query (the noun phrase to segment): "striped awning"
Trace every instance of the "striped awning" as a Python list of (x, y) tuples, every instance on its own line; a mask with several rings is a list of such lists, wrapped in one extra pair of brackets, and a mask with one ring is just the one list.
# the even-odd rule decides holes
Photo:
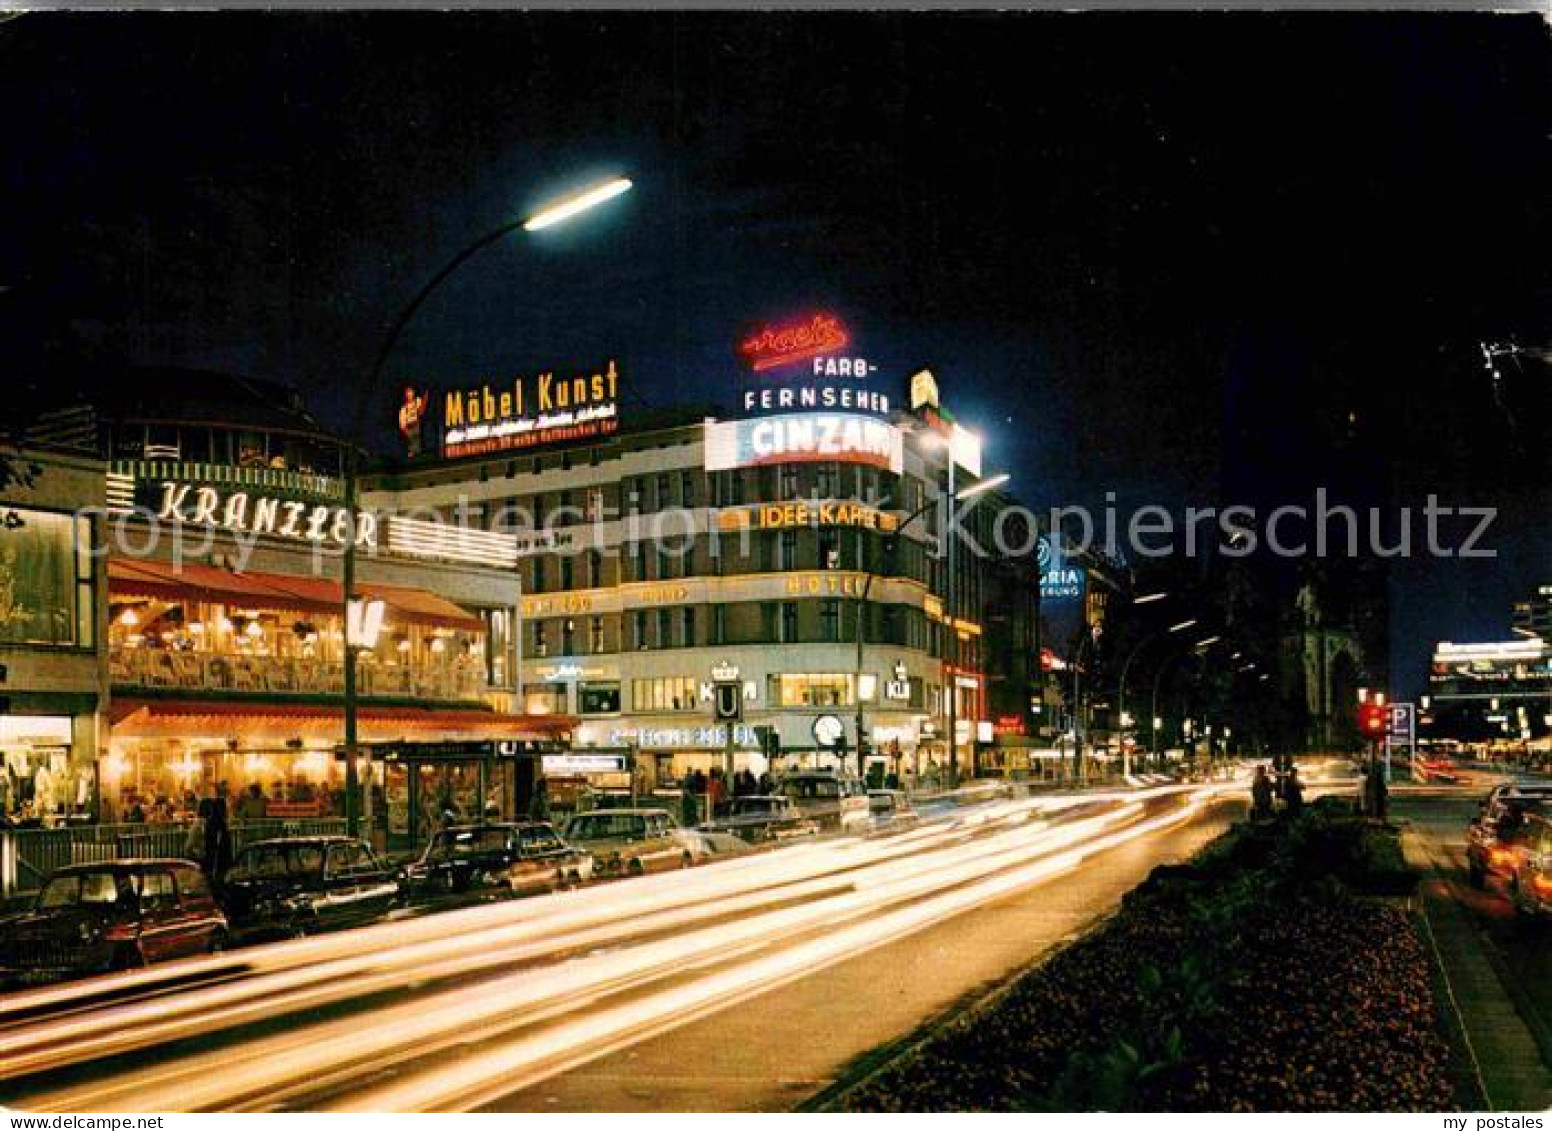
[[(212, 738), (272, 742), (300, 739), (310, 745), (330, 745), (343, 741), (343, 709), (337, 705), (256, 701), (134, 698), (114, 697), (109, 716), (114, 737), (159, 738)], [(476, 708), (426, 708), (362, 704), (357, 710), (358, 736), (362, 742), (446, 742), (477, 740), (541, 742), (567, 738), (577, 721), (572, 717), (557, 715), (514, 715)]]

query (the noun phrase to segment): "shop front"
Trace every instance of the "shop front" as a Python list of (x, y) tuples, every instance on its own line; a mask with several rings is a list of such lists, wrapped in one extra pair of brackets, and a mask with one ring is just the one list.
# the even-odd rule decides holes
[[(193, 798), (225, 795), (235, 816), (248, 819), (340, 816), (344, 813), (343, 709), (337, 704), (267, 703), (216, 700), (118, 697), (113, 702), (112, 751), (103, 766), (104, 797), (117, 799), (114, 820), (176, 820)], [(462, 820), (490, 814), (506, 819), (526, 815), (537, 755), (567, 743), (571, 721), (564, 717), (536, 718), (503, 714), (490, 709), (364, 704), (357, 711), (364, 815), (386, 843), (415, 842), (453, 811)]]

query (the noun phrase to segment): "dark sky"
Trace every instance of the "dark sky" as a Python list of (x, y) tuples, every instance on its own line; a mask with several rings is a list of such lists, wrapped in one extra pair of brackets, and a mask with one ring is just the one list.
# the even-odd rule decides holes
[(33, 323), (56, 320), (99, 349), (140, 361), (224, 368), (298, 384), (336, 425), (398, 306), (459, 247), (556, 193), (604, 174), (627, 173), (637, 190), (580, 224), (495, 246), (458, 274), (417, 317), (392, 360), (376, 425), (385, 435), (397, 378), (449, 384), (615, 358), (648, 402), (733, 401), (732, 337), (747, 320), (824, 307), (843, 314), (869, 357), (902, 376), (927, 363), (1031, 505), (1100, 501), (1111, 490), (1126, 504), (1308, 501), (1316, 485), (1398, 506), (1431, 491), (1513, 509), (1494, 529), (1498, 561), (1398, 567), (1392, 609), (1398, 674), (1414, 680), (1427, 641), (1505, 635), (1509, 602), (1551, 576), (1547, 363), (1512, 366), (1497, 400), (1476, 347), (1483, 338), (1552, 346), (1552, 257), (1548, 257), (1552, 57), (1547, 22), (1532, 16), (1094, 15), (91, 14), (23, 16), (0, 24), (2, 294)]

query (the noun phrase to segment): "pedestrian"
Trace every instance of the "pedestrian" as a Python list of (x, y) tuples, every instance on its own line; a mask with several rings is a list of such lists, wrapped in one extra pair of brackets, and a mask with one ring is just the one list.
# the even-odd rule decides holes
[(268, 806), (261, 786), (256, 782), (249, 785), (245, 794), (238, 804), (236, 815), (239, 820), (261, 820), (266, 818)]
[(1257, 766), (1251, 787), (1252, 809), (1252, 820), (1263, 820), (1273, 816), (1273, 786), (1265, 766)]
[(1386, 820), (1388, 811), (1388, 788), (1385, 778), (1385, 771), (1382, 763), (1376, 758), (1371, 767), (1370, 774), (1372, 781), (1370, 788), (1371, 815), (1382, 822)]
[(233, 845), (227, 818), (226, 802), (223, 798), (217, 797), (208, 800), (208, 814), (204, 826), (204, 843), (201, 861), (202, 869), (213, 885), (218, 885), (231, 866), (233, 857)]
[(205, 798), (198, 801), (184, 843), (184, 857), (193, 861), (200, 861), (204, 859), (205, 847), (205, 832), (211, 809), (211, 799)]
[(1301, 814), (1303, 802), (1303, 789), (1302, 784), (1299, 780), (1296, 766), (1290, 766), (1283, 784), (1284, 814), (1291, 819), (1296, 818)]
[(545, 822), (550, 820), (550, 804), (546, 779), (540, 776), (535, 783), (534, 789), (529, 808), (529, 816), (531, 820)]

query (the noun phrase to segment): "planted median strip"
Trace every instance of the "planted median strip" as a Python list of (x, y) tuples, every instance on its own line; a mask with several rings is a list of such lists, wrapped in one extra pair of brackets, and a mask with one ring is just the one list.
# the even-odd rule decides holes
[(1029, 1110), (1403, 1111), (1453, 1109), (1448, 1047), (1439, 1033), (1427, 955), (1409, 910), (1384, 896), (1405, 893), (1415, 883), (1389, 830), (1330, 811), (1316, 810), (1295, 821), (1235, 829), (1184, 867), (1162, 869), (1127, 897), (1116, 916), (840, 1098), (838, 1106), (855, 1111)]

